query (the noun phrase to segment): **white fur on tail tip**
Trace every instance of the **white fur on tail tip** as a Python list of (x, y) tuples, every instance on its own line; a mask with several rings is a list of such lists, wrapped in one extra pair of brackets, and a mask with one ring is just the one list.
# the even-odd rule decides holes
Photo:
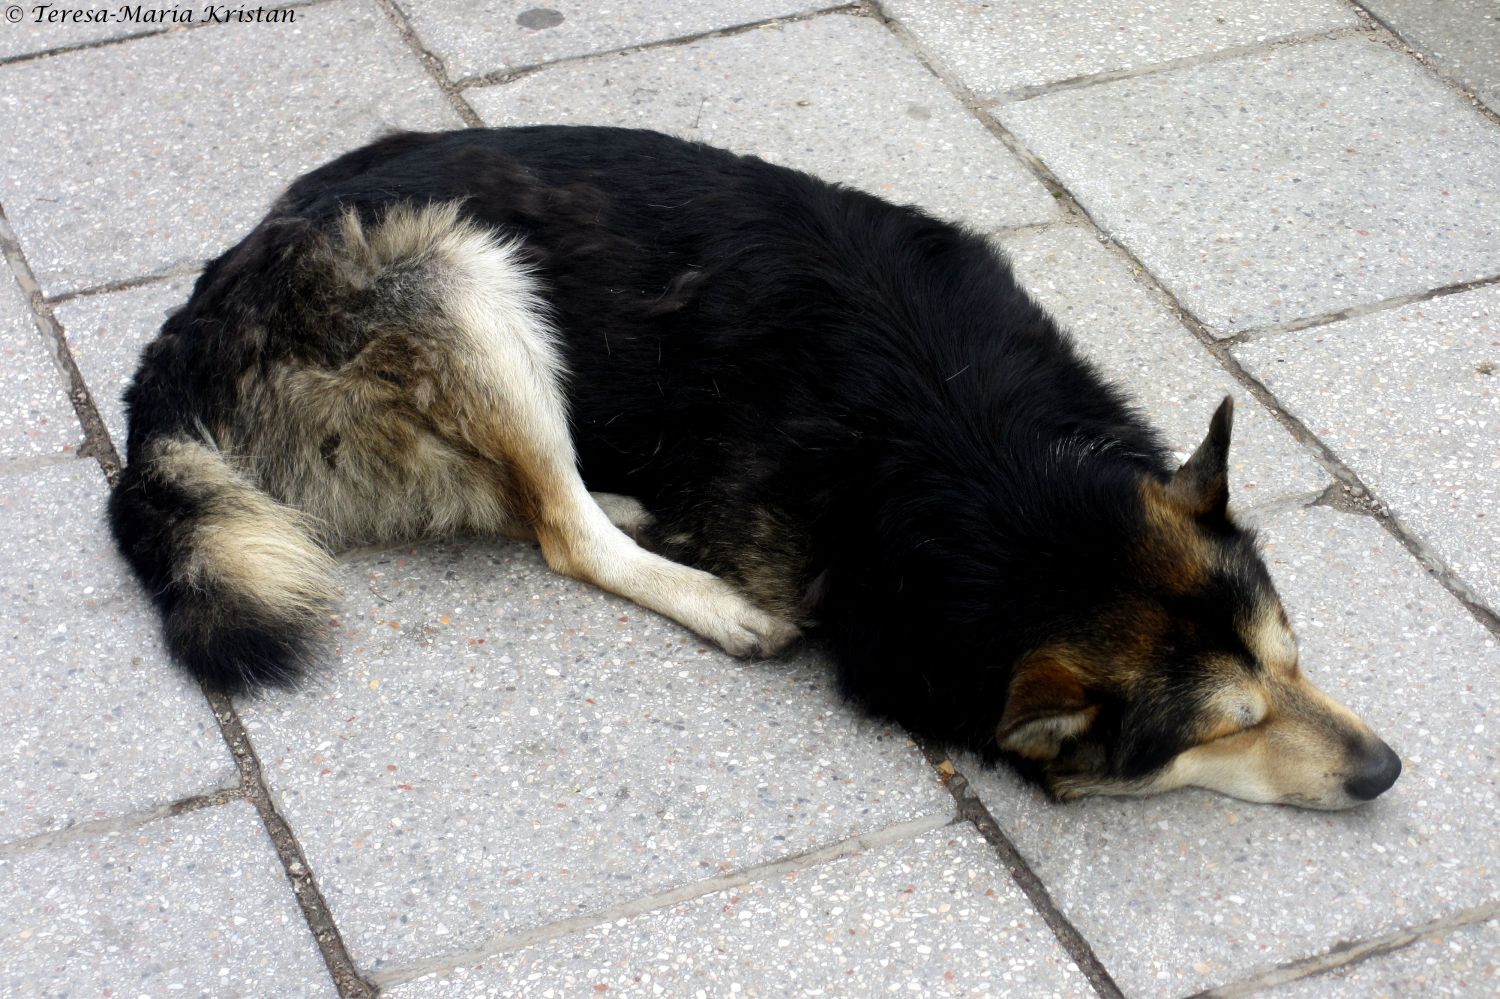
[(325, 614), (336, 595), (331, 579), (335, 561), (314, 539), (308, 516), (275, 501), (229, 465), (217, 448), (179, 437), (162, 444), (155, 457), (155, 469), (164, 479), (205, 504), (187, 547), (189, 554), (178, 569), (180, 583), (195, 589), (224, 589), (253, 601), (274, 616), (292, 623)]

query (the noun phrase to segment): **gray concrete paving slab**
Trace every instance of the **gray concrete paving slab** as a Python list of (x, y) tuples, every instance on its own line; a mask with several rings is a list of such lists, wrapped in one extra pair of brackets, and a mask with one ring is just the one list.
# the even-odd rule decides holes
[(700, 0), (683, 4), (665, 4), (648, 0), (610, 0), (606, 2), (541, 4), (529, 0), (417, 0), (402, 5), (427, 48), (439, 56), (449, 77), (456, 80), (493, 72), (679, 38), (838, 5), (838, 0)]
[(15, 458), (30, 458), (46, 455), (64, 455), (76, 452), (83, 439), (82, 429), (67, 394), (67, 382), (35, 324), (26, 299), (9, 274), (0, 272), (0, 464)]
[(1333, 813), (1251, 804), (1193, 789), (1150, 799), (1103, 799), (1056, 806), (1006, 772), (959, 763), (999, 821), (1127, 995), (1176, 996), (1239, 980), (1350, 941), (1377, 936), (1500, 898), (1495, 877), (1500, 847), (1492, 831), (1500, 816), (1500, 647), (1376, 522), (1320, 507), (1276, 514), (1262, 528), (1268, 564), (1300, 639), (1303, 669), (1321, 687), (1359, 712), (1403, 757), (1404, 772), (1391, 792), (1362, 809)]
[(1236, 59), (1050, 94), (998, 108), (997, 116), (1060, 177), (1102, 227), (1118, 238), (1197, 316), (1221, 335), (1500, 274), (1500, 189), (1488, 179), (1500, 174), (1500, 130), (1409, 58), (1363, 38), (1294, 45)]
[(1492, 0), (1443, 0), (1435, 3), (1430, 0), (1361, 0), (1359, 4), (1386, 24), (1439, 68), (1451, 74), (1473, 90), (1492, 110), (1500, 111), (1500, 6)]
[(1089, 986), (978, 833), (967, 822), (849, 857), (604, 924), (389, 990), (390, 999), (531, 995), (540, 998), (575, 995), (874, 995), (1068, 997), (1090, 994)]
[(111, 818), (237, 783), (237, 772), (201, 693), (167, 664), (147, 601), (112, 550), (101, 519), (106, 482), (94, 461), (79, 461), (0, 476), (0, 609), (0, 674), (5, 678), (0, 707), (0, 768), (7, 776), (0, 788), (0, 842), (57, 830), (85, 821)]
[(1354, 26), (1359, 22), (1348, 5), (1330, 0), (1273, 0), (1252, 4), (1223, 0), (1175, 0), (1145, 4), (1132, 0), (1111, 0), (1083, 5), (1065, 0), (998, 0), (979, 4), (967, 0), (887, 0), (882, 9), (901, 24), (977, 96), (994, 98), (1015, 90), (1104, 73), (1132, 70), (1172, 60)]
[(55, 307), (54, 316), (63, 327), (71, 352), (116, 447), (124, 457), (126, 427), (121, 396), (138, 367), (140, 352), (157, 334), (169, 311), (187, 302), (197, 275), (188, 275), (120, 291), (77, 297)]
[[(265, 212), (274, 196), (298, 174), (392, 127), (450, 127), (460, 121), (378, 8), (371, 3), (337, 0), (299, 10), (294, 24), (216, 25), (0, 66), (0, 200), (42, 287), (49, 296), (205, 260), (241, 237)], [(110, 114), (100, 114), (101, 95), (108, 95)]]
[(338, 995), (255, 809), (241, 801), (70, 841), (0, 855), (0, 935), (6, 942), (5, 960), (0, 963), (0, 994), (11, 996), (123, 996), (308, 997)]
[[(111, 3), (106, 0), (76, 0), (70, 3), (21, 3), (13, 5), (22, 11), (21, 20), (11, 23), (7, 9), (5, 22), (0, 24), (0, 59), (47, 52), (68, 47), (166, 30), (164, 24), (132, 17), (136, 5)], [(140, 5), (144, 13), (171, 6)]]
[(1277, 398), (1366, 482), (1404, 524), (1495, 609), (1500, 611), (1500, 287), (1492, 286), (1294, 333), (1280, 334), (1237, 348), (1234, 353)]
[(811, 658), (748, 664), (729, 659), (679, 627), (621, 599), (550, 573), (532, 546), (472, 541), (358, 557), (345, 566), (346, 607), (336, 634), (339, 654), (315, 689), (242, 705), (278, 805), (300, 840), (357, 963), (371, 971), (476, 946), (494, 934), (520, 931), (952, 807), (951, 800), (904, 731), (862, 719), (832, 692), (826, 668)]
[(466, 91), (465, 96), (488, 124), (583, 123), (652, 128), (746, 153), (848, 183), (899, 203), (918, 203), (942, 215), (982, 227), (1031, 224), (1056, 218), (1057, 208), (1040, 183), (943, 88), (875, 19), (831, 15), (672, 47), (557, 66), (499, 87)]
[(1500, 923), (1491, 922), (1440, 933), (1388, 954), (1376, 956), (1336, 970), (1267, 990), (1264, 999), (1394, 999), (1417, 996), (1463, 999), (1500, 995)]
[(1238, 403), (1231, 459), (1231, 501), (1238, 510), (1297, 497), (1313, 497), (1331, 481), (1315, 460), (1216, 361), (1160, 300), (1147, 291), (1127, 259), (1106, 247), (1090, 232), (1070, 226), (1010, 235), (999, 241), (1010, 257), (1021, 284), (1070, 331), (1083, 354), (1093, 360), (1112, 381), (1127, 388), (1184, 461), (1206, 434), (1210, 417), (1225, 394), (1235, 395)]

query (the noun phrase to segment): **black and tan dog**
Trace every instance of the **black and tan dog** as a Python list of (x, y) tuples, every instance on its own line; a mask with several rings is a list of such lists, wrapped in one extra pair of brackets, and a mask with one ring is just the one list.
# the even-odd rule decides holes
[(200, 680), (229, 692), (292, 681), (314, 656), (335, 600), (331, 550), (461, 533), (536, 538), (549, 565), (671, 617), (737, 655), (771, 655), (815, 626), (849, 696), (923, 734), (1018, 759), (1056, 795), (1145, 794), (1193, 784), (1249, 799), (1338, 809), (1380, 795), (1400, 772), (1392, 750), (1300, 673), (1296, 643), (1252, 538), (1228, 517), (1226, 471), (1232, 408), (1226, 399), (1196, 455), (1175, 472), (1159, 439), (1074, 351), (983, 239), (914, 211), (757, 160), (639, 130), (545, 127), (389, 136), (298, 179), (245, 241), (208, 265), (187, 305), (169, 317), (129, 390), (128, 464), (110, 505), (118, 544), (160, 607), (171, 651)]

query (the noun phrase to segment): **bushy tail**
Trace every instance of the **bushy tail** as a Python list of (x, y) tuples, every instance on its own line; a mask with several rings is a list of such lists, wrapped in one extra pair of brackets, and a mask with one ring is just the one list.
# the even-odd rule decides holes
[(236, 694), (267, 686), (289, 686), (302, 676), (316, 653), (334, 601), (333, 560), (315, 538), (304, 515), (270, 497), (211, 446), (184, 436), (153, 440), (124, 471), (108, 505), (111, 526), (119, 548), (152, 595), (163, 618), (165, 638), (170, 652), (192, 675), (216, 690)]

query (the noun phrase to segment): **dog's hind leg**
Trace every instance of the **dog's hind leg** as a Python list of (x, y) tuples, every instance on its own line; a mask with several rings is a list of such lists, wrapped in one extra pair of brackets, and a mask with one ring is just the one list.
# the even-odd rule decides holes
[[(419, 261), (421, 291), (407, 305), (419, 315), (435, 311), (435, 335), (444, 338), (451, 366), (429, 415), (434, 427), (458, 449), (493, 463), (495, 489), (503, 493), (503, 504), (534, 532), (548, 565), (559, 573), (598, 585), (677, 621), (736, 655), (773, 655), (799, 635), (796, 626), (761, 609), (720, 578), (644, 551), (625, 533), (644, 524), (645, 510), (625, 497), (592, 497), (580, 476), (569, 431), (563, 387), (564, 371), (541, 298), (522, 260), (519, 244), (498, 242), (494, 235), (462, 220), (450, 205), (417, 210), (399, 209), (380, 226), (395, 233), (371, 231), (372, 244), (417, 243), (398, 255)], [(409, 281), (401, 294), (411, 295)]]

